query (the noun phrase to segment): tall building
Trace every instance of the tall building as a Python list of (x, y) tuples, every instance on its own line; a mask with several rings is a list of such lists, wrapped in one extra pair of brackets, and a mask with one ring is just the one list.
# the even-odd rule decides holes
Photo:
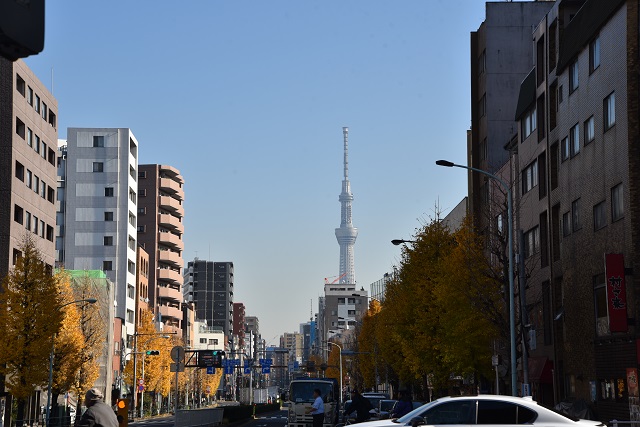
[(526, 279), (520, 286), (526, 293), (529, 380), (537, 400), (548, 403), (569, 398), (584, 399), (596, 408), (600, 419), (638, 419), (637, 398), (632, 395), (638, 373), (639, 341), (637, 325), (640, 276), (632, 273), (639, 268), (640, 225), (636, 219), (640, 212), (640, 115), (638, 90), (640, 86), (639, 31), (639, 6), (637, 1), (613, 0), (587, 0), (583, 1), (557, 1), (534, 30), (527, 53), (534, 56), (535, 65), (522, 83), (515, 115), (519, 131), (511, 146), (515, 204), (518, 210), (515, 227), (521, 231)]
[(59, 146), (58, 189), (60, 201), (57, 220), (58, 230), (56, 245), (58, 255), (57, 262), (69, 270), (102, 270), (115, 285), (116, 318), (121, 319), (125, 330), (122, 335), (126, 339), (125, 346), (130, 349), (133, 343), (136, 303), (136, 269), (138, 185), (138, 142), (129, 128), (67, 128), (67, 142)]
[(232, 262), (215, 262), (196, 259), (188, 263), (184, 278), (184, 286), (185, 298), (195, 304), (195, 320), (206, 320), (208, 326), (221, 328), (227, 339), (233, 335), (233, 281), (234, 271)]
[[(508, 152), (503, 148), (517, 132), (517, 124), (513, 121), (517, 102), (519, 85), (531, 70), (533, 63), (531, 52), (531, 35), (532, 31), (553, 5), (553, 1), (517, 1), (515, 2), (486, 2), (486, 18), (477, 31), (471, 33), (471, 128), (468, 138), (468, 165), (480, 169), (494, 173), (508, 161)], [(495, 214), (486, 202), (489, 198), (489, 181), (485, 175), (469, 173), (469, 209), (481, 230), (490, 225), (489, 219)]]
[(181, 307), (183, 300), (181, 270), (183, 266), (182, 253), (185, 247), (182, 238), (184, 231), (184, 181), (178, 170), (169, 165), (146, 164), (138, 166), (138, 214), (137, 236), (139, 243), (149, 254), (149, 305), (156, 314), (156, 319), (162, 322), (163, 330), (177, 331), (182, 328), (183, 313)]
[(364, 289), (356, 290), (355, 285), (351, 284), (337, 284), (325, 284), (323, 303), (324, 307), (320, 312), (323, 324), (322, 330), (323, 334), (323, 340), (327, 340), (335, 336), (340, 336), (350, 329), (354, 329), (358, 319), (364, 314), (368, 307), (368, 293)]
[(302, 334), (297, 332), (292, 333), (284, 333), (280, 338), (280, 347), (288, 350), (288, 361), (297, 362), (302, 362), (303, 353), (304, 339)]
[(244, 347), (244, 343), (245, 319), (245, 308), (244, 304), (239, 302), (240, 303), (233, 303), (233, 340), (237, 342), (240, 348)]
[(30, 233), (46, 264), (52, 268), (55, 261), (54, 235), (56, 212), (55, 199), (56, 179), (57, 101), (21, 59), (13, 63), (0, 57), (0, 130), (0, 182), (0, 278), (5, 276), (21, 254), (19, 247), (23, 241), (25, 234)]
[(348, 127), (343, 127), (344, 150), (342, 192), (339, 197), (341, 205), (341, 222), (340, 227), (335, 229), (335, 234), (340, 247), (339, 283), (344, 284), (355, 284), (354, 246), (357, 236), (357, 230), (352, 223), (352, 208), (353, 196), (348, 175)]

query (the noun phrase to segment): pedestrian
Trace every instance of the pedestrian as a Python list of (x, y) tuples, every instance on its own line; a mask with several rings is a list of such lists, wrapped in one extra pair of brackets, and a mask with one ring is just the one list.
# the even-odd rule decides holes
[(399, 418), (405, 415), (410, 412), (413, 408), (413, 406), (409, 394), (403, 390), (399, 392), (399, 399), (394, 407), (390, 418)]
[(357, 414), (356, 419), (356, 423), (363, 422), (370, 418), (370, 410), (373, 409), (371, 402), (360, 394), (357, 390), (353, 390), (352, 395), (352, 410), (355, 410)]
[(80, 427), (119, 427), (118, 419), (115, 413), (103, 400), (103, 394), (98, 388), (92, 388), (85, 393), (85, 404), (87, 408), (77, 425)]
[(311, 407), (307, 408), (306, 412), (311, 414), (313, 418), (313, 427), (322, 427), (324, 420), (324, 403), (322, 398), (320, 389), (317, 388), (313, 390), (313, 395), (314, 401)]

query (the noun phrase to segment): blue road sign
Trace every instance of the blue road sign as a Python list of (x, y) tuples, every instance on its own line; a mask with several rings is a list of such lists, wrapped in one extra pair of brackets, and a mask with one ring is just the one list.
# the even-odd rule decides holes
[(270, 369), (272, 368), (268, 365), (262, 367), (262, 374), (270, 374)]
[(245, 366), (244, 369), (244, 374), (250, 374), (251, 372), (251, 368), (249, 366)]
[(228, 365), (224, 367), (224, 373), (228, 375), (229, 375), (233, 374), (234, 368), (234, 366), (232, 365)]
[(207, 367), (207, 374), (215, 374), (215, 367), (211, 366), (209, 367)]

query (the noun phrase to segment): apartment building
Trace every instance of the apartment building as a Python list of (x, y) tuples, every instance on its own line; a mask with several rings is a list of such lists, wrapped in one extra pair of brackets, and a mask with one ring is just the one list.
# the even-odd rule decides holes
[(55, 202), (56, 190), (57, 101), (21, 59), (13, 63), (0, 57), (0, 128), (5, 129), (0, 134), (0, 277), (4, 277), (22, 253), (19, 248), (26, 234), (31, 235), (45, 262), (52, 270), (55, 260), (55, 250), (54, 241), (56, 210)]
[(67, 141), (63, 141), (59, 148), (60, 160), (58, 164), (58, 187), (59, 205), (57, 219), (58, 230), (56, 239), (57, 263), (70, 270), (102, 270), (115, 285), (116, 323), (121, 323), (124, 346), (128, 349), (132, 349), (136, 312), (137, 213), (138, 195), (137, 175), (138, 161), (138, 142), (129, 128), (67, 128)]
[(237, 302), (239, 303), (233, 303), (233, 340), (238, 343), (239, 348), (244, 348), (244, 334), (246, 322), (245, 321), (245, 313), (246, 309), (243, 303)]
[(515, 205), (518, 212), (516, 228), (521, 231), (526, 281), (518, 287), (526, 292), (526, 331), (529, 354), (529, 380), (537, 399), (546, 403), (571, 398), (585, 399), (603, 420), (629, 419), (640, 415), (632, 409), (637, 406), (637, 381), (634, 397), (634, 383), (638, 369), (638, 333), (635, 325), (640, 277), (632, 273), (639, 268), (640, 225), (635, 219), (639, 213), (640, 153), (638, 49), (638, 2), (621, 0), (559, 1), (555, 3), (533, 32), (533, 43), (527, 51), (533, 53), (535, 65), (521, 85), (516, 113), (518, 135), (510, 146), (512, 154), (510, 166), (516, 178), (514, 183)]
[(161, 328), (168, 331), (177, 331), (182, 328), (183, 314), (182, 305), (183, 301), (182, 284), (183, 280), (181, 272), (183, 265), (182, 253), (185, 247), (182, 238), (184, 231), (184, 192), (183, 188), (184, 180), (177, 169), (169, 165), (146, 164), (138, 167), (138, 179), (137, 236), (139, 244), (149, 253), (149, 305), (162, 323)]

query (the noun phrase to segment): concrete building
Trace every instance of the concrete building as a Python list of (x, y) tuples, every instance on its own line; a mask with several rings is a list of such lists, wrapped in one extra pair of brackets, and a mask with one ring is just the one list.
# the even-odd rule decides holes
[(196, 259), (188, 263), (184, 276), (184, 286), (185, 300), (194, 302), (196, 312), (195, 316), (196, 320), (207, 320), (207, 325), (221, 327), (227, 339), (233, 335), (233, 262), (214, 262)]
[(135, 320), (136, 300), (136, 269), (138, 184), (138, 142), (129, 128), (67, 128), (67, 142), (59, 146), (60, 158), (58, 172), (59, 207), (57, 220), (58, 230), (56, 245), (59, 265), (72, 270), (102, 270), (115, 285), (116, 318), (122, 319), (125, 329), (122, 334), (127, 348), (132, 349)]
[[(532, 31), (553, 5), (553, 1), (518, 1), (516, 2), (486, 2), (486, 19), (476, 31), (471, 33), (471, 130), (468, 136), (468, 165), (494, 173), (508, 161), (508, 153), (503, 148), (517, 132), (517, 126), (512, 116), (517, 104), (519, 86), (534, 65), (531, 53), (531, 35)], [(488, 180), (484, 175), (469, 173), (469, 208), (477, 225), (482, 229), (488, 227), (495, 210), (488, 206), (489, 194)]]
[(214, 350), (225, 350), (225, 337), (222, 328), (213, 326), (208, 326), (206, 321), (196, 321), (195, 324), (194, 331), (193, 348), (205, 350), (205, 349)]
[(243, 303), (233, 303), (233, 341), (237, 342), (240, 348), (244, 347), (244, 334), (246, 322), (245, 321), (245, 307)]
[(280, 338), (280, 347), (286, 349), (288, 352), (288, 361), (301, 363), (303, 356), (304, 338), (302, 334), (297, 332), (292, 333), (284, 333)]
[(142, 315), (143, 311), (150, 311), (149, 298), (149, 254), (140, 245), (137, 248), (136, 275), (136, 296), (135, 300), (136, 306), (136, 328), (140, 327), (143, 316)]
[(19, 247), (27, 233), (31, 235), (42, 256), (45, 263), (53, 269), (55, 258), (54, 236), (56, 211), (55, 200), (56, 180), (57, 106), (57, 101), (31, 71), (21, 59), (13, 63), (0, 57), (0, 129), (4, 129), (0, 134), (0, 277), (4, 277), (21, 254)]
[(597, 412), (599, 419), (638, 419), (637, 398), (633, 394), (633, 377), (637, 378), (639, 349), (637, 325), (640, 276), (630, 273), (640, 268), (640, 258), (637, 248), (640, 237), (640, 224), (634, 220), (640, 213), (640, 137), (638, 31), (638, 2), (621, 0), (588, 0), (584, 1), (557, 1), (535, 29), (527, 53), (534, 55), (535, 66), (521, 85), (516, 114), (519, 133), (511, 147), (518, 215), (515, 228), (521, 230), (526, 271), (526, 298), (528, 342), (530, 350), (529, 379), (540, 402), (553, 403), (554, 392), (558, 399), (585, 399)]
[(368, 308), (368, 292), (362, 288), (357, 291), (355, 285), (335, 283), (337, 284), (325, 284), (323, 303), (324, 303), (324, 309), (322, 313), (323, 331), (323, 341), (326, 341), (336, 335), (341, 334), (350, 328), (354, 328), (356, 323)]
[(170, 331), (180, 330), (183, 316), (181, 305), (183, 301), (181, 270), (183, 266), (182, 252), (185, 248), (182, 238), (184, 231), (184, 192), (183, 187), (184, 181), (178, 170), (169, 165), (145, 164), (138, 167), (138, 215), (137, 236), (139, 243), (149, 254), (150, 267), (149, 272), (149, 305), (161, 321), (163, 330)]

